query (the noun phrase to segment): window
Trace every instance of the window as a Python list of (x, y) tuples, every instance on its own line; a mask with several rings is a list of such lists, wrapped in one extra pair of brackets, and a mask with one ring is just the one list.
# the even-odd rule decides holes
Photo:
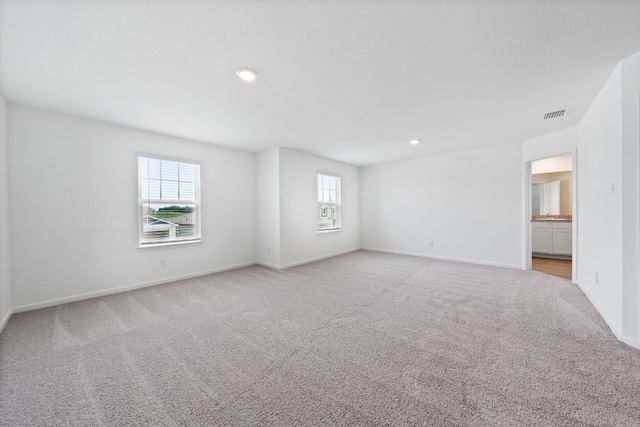
[(138, 156), (139, 206), (140, 217), (139, 224), (139, 243), (140, 247), (156, 244), (199, 240), (201, 236), (200, 225), (200, 165), (181, 161)]
[(317, 176), (318, 187), (318, 231), (341, 230), (340, 201), (340, 177), (319, 173)]

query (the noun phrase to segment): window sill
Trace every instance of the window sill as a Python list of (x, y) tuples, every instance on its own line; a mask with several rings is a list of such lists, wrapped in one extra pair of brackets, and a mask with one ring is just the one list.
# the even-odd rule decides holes
[(320, 234), (326, 234), (338, 232), (340, 232), (343, 230), (340, 228), (336, 228), (338, 229), (319, 230), (318, 231), (317, 233)]
[(171, 242), (161, 242), (149, 244), (141, 245), (139, 243), (138, 249), (141, 250), (158, 248), (162, 248), (187, 245), (203, 243), (201, 239), (196, 240), (179, 241)]

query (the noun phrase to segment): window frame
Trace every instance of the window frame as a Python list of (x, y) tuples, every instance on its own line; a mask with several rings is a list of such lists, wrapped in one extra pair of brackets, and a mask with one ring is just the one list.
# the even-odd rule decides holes
[[(317, 205), (316, 214), (317, 218), (316, 221), (318, 234), (337, 232), (342, 231), (342, 214), (341, 195), (342, 191), (341, 176), (336, 174), (321, 171), (317, 171), (316, 178), (316, 201)], [(326, 176), (335, 179), (335, 202), (333, 203), (324, 200), (324, 193), (323, 196), (323, 200), (320, 200), (320, 192), (325, 190), (331, 192), (331, 188), (324, 188), (324, 182), (321, 187), (319, 182), (321, 176)], [(337, 224), (333, 227), (322, 227), (322, 221), (335, 217)]]
[[(185, 245), (202, 242), (201, 205), (202, 207), (201, 193), (201, 164), (196, 161), (145, 153), (136, 153), (138, 194), (138, 249), (152, 248), (157, 247), (168, 246)], [(193, 205), (193, 237), (169, 239), (145, 239), (144, 234), (145, 218), (152, 215), (145, 214), (145, 207), (153, 205), (151, 204), (180, 205)], [(160, 199), (152, 199), (149, 193), (147, 198), (143, 198), (143, 179), (150, 179), (149, 174), (145, 177), (142, 176), (142, 159), (149, 159), (164, 162), (176, 162), (180, 164), (185, 164), (194, 167), (194, 176), (193, 180), (194, 190), (194, 200), (184, 199), (180, 200), (181, 183), (189, 183), (192, 181), (184, 180), (180, 180), (180, 167), (178, 164), (178, 178), (162, 180), (162, 171), (160, 177), (154, 179), (160, 181)], [(162, 199), (162, 185), (163, 181), (172, 182), (177, 183), (178, 193), (178, 199)], [(159, 218), (163, 222), (172, 223), (167, 219)], [(176, 228), (180, 228), (178, 223)]]

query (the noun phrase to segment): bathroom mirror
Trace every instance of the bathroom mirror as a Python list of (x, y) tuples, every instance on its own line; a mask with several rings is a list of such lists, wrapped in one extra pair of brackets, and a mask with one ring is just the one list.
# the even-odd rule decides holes
[(554, 181), (546, 183), (536, 183), (532, 184), (532, 215), (560, 215), (560, 181)]

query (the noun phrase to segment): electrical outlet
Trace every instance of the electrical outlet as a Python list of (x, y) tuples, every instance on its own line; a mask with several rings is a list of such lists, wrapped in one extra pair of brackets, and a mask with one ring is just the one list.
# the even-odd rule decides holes
[(270, 254), (271, 253), (271, 249), (269, 248), (267, 248), (267, 254)]
[(166, 265), (166, 259), (160, 259), (159, 264), (160, 267), (166, 267), (167, 263)]
[(433, 247), (435, 246), (435, 242), (433, 241), (429, 241), (429, 247)]
[(599, 284), (599, 275), (596, 271), (595, 276), (595, 283), (598, 284)]
[(335, 246), (335, 241), (332, 240), (332, 246)]

